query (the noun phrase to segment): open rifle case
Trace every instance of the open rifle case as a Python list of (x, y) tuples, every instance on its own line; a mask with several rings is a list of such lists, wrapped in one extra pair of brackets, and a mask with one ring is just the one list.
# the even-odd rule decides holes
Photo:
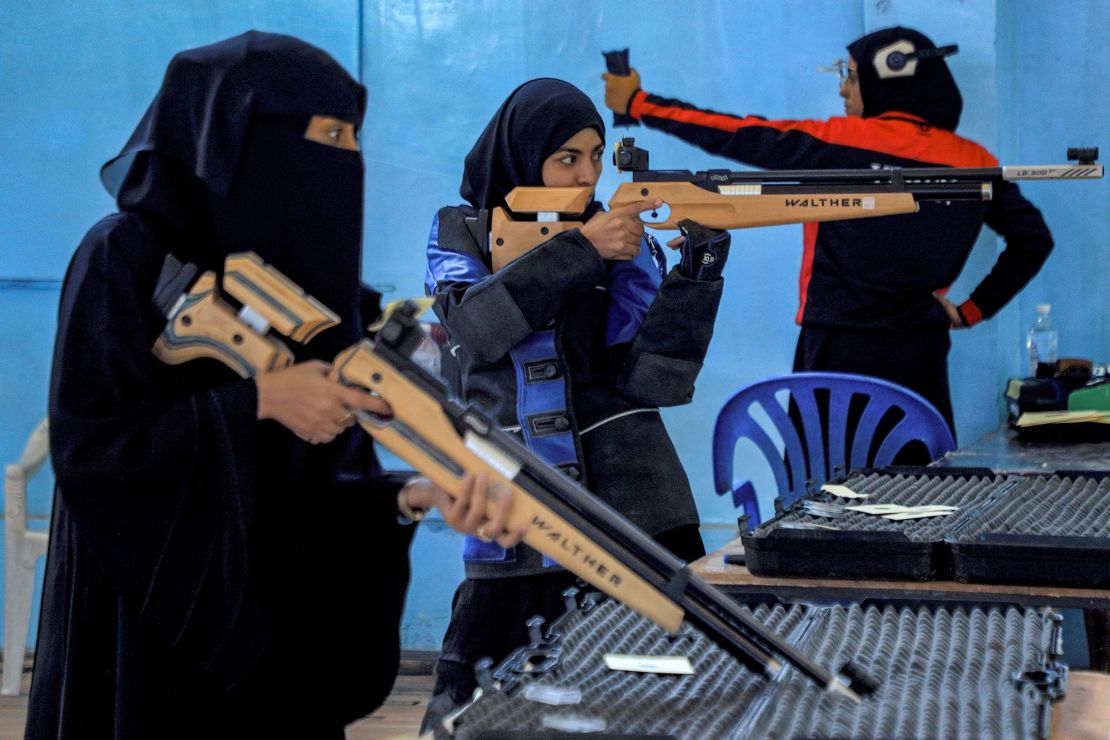
[(1023, 486), (976, 511), (945, 537), (952, 559), (953, 577), (960, 582), (990, 582), (1105, 587), (1110, 586), (1110, 473), (1073, 473), (1023, 476)]
[[(761, 604), (744, 606), (751, 615), (825, 666), (849, 659), (881, 686), (858, 705), (816, 687), (791, 667), (769, 682), (746, 668), (690, 626), (673, 637), (614, 600), (590, 594), (542, 633), (534, 626), (532, 644), (519, 649), (497, 666), (478, 671), (482, 686), (476, 700), (450, 719), (451, 729), (437, 729), (436, 738), (503, 740), (542, 737), (576, 737), (587, 730), (594, 737), (752, 738), (801, 737), (926, 737), (1043, 738), (1050, 732), (1054, 701), (1063, 695), (1068, 667), (1057, 662), (1061, 645), (1060, 618), (1053, 611), (1012, 606), (871, 602), (844, 607)], [(608, 670), (603, 657), (608, 653), (654, 656), (686, 655), (694, 671), (688, 676)]]
[[(808, 494), (753, 530), (742, 534), (747, 566), (753, 574), (763, 576), (915, 580), (949, 579), (1035, 585), (1110, 586), (1110, 474), (1097, 472), (1038, 474), (996, 474), (984, 469), (893, 467), (872, 471), (854, 471), (838, 482), (869, 498), (844, 500), (820, 491)], [(948, 516), (896, 521), (848, 510), (833, 518), (807, 513), (806, 501), (853, 504), (950, 505), (959, 509)]]

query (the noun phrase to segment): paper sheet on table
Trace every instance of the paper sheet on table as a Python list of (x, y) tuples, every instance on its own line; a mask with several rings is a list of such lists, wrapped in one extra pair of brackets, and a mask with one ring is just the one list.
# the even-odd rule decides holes
[(915, 511), (887, 514), (881, 516), (886, 519), (897, 521), (942, 516), (947, 516), (955, 512), (952, 510), (924, 510), (920, 511)]
[(823, 484), (820, 490), (831, 494), (838, 497), (851, 499), (868, 498), (871, 494), (862, 494), (854, 491), (846, 486), (835, 484)]
[(611, 670), (666, 674), (678, 674), (685, 675), (694, 673), (691, 663), (686, 656), (659, 656), (612, 654), (605, 654), (604, 659), (607, 667)]
[(958, 510), (958, 507), (947, 505), (934, 505), (906, 506), (887, 503), (889, 504), (868, 504), (845, 506), (845, 510), (854, 511), (874, 515), (885, 515), (896, 514), (937, 512), (950, 513)]

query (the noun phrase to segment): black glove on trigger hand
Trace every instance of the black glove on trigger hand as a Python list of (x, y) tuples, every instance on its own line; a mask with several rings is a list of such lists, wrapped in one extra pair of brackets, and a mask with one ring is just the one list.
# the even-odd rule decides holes
[(681, 246), (681, 259), (678, 270), (685, 277), (701, 281), (714, 281), (720, 279), (728, 254), (732, 236), (728, 231), (712, 229), (689, 219), (678, 222), (679, 231), (687, 238)]

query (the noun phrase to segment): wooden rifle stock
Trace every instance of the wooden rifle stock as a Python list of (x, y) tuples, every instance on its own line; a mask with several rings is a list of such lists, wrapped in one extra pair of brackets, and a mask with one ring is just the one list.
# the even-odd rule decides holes
[(231, 254), (226, 258), (223, 283), (224, 290), (234, 297), (243, 305), (262, 317), (277, 332), (299, 343), (307, 343), (320, 332), (340, 323), (340, 318), (328, 308), (311, 296), (273, 267), (266, 264), (253, 252)]
[(735, 229), (777, 225), (854, 219), (913, 213), (919, 209), (912, 193), (843, 193), (792, 195), (771, 195), (759, 194), (729, 195), (711, 192), (688, 182), (655, 182), (651, 183), (622, 183), (608, 204), (614, 209), (646, 199), (661, 199), (669, 209), (669, 215), (661, 220), (644, 221), (645, 225), (661, 229), (677, 229), (680, 221), (690, 219), (713, 229)]
[(490, 235), (489, 240), (491, 267), (494, 272), (530, 251), (531, 249), (565, 231), (583, 226), (581, 221), (540, 222), (536, 221), (514, 221), (503, 208), (494, 208), (490, 215)]
[(575, 187), (517, 187), (506, 196), (506, 203), (513, 213), (524, 214), (536, 214), (536, 220), (513, 220), (505, 209), (499, 207), (492, 210), (490, 217), (490, 230), (489, 247), (492, 268), (495, 272), (540, 244), (567, 230), (580, 227), (583, 222), (574, 220), (558, 220), (565, 215), (581, 215), (590, 203), (593, 192), (591, 188)]
[[(660, 229), (677, 229), (680, 221), (690, 219), (711, 228), (734, 229), (786, 224), (876, 217), (917, 212), (918, 206), (912, 193), (832, 193), (825, 195), (726, 195), (709, 191), (688, 182), (621, 183), (608, 205), (614, 209), (647, 199), (661, 199), (670, 213), (662, 219), (640, 219), (645, 225)], [(584, 211), (593, 192), (591, 188), (517, 187), (505, 198), (514, 213), (540, 213), (555, 216), (571, 216), (571, 220), (543, 221), (514, 221), (504, 209), (495, 208), (491, 215), (490, 244), (491, 264), (493, 272), (564, 231), (583, 226), (583, 221), (573, 219)], [(565, 191), (575, 191), (574, 203), (568, 207), (568, 195)]]

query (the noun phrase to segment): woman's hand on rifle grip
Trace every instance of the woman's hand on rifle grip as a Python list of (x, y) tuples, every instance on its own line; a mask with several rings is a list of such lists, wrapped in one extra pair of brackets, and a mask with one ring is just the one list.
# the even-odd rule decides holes
[(641, 241), (643, 237), (643, 224), (638, 216), (642, 212), (657, 209), (662, 205), (662, 199), (640, 201), (622, 206), (607, 212), (599, 212), (583, 225), (581, 232), (591, 242), (598, 253), (603, 259), (614, 260), (631, 260), (639, 254)]
[(303, 440), (315, 444), (330, 442), (355, 422), (354, 411), (365, 411), (386, 417), (393, 412), (386, 401), (364, 391), (345, 386), (328, 376), (330, 364), (317, 360), (311, 360), (257, 376), (255, 380), (258, 392), (258, 419), (272, 419), (282, 424)]

